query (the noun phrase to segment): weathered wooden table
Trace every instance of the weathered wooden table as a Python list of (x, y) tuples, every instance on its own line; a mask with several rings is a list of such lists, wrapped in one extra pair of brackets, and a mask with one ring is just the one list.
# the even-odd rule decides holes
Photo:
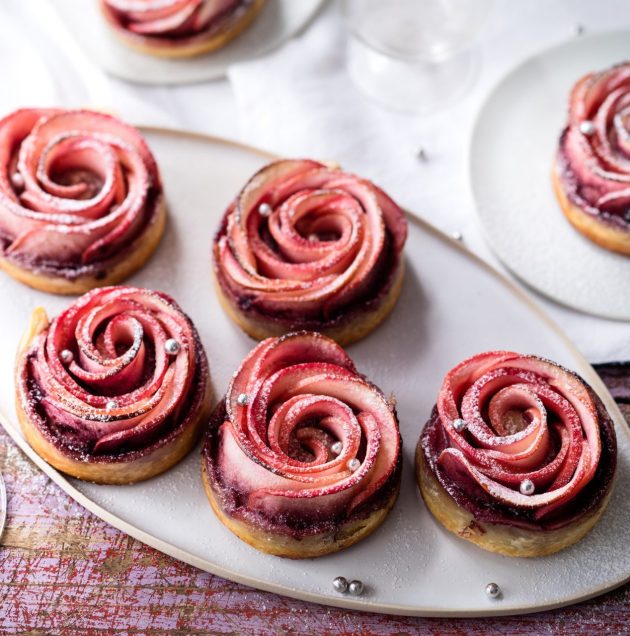
[[(188, 566), (146, 546), (106, 524), (73, 501), (31, 463), (0, 428), (0, 466), (5, 478), (9, 500), (7, 524), (0, 546), (0, 634), (147, 634), (294, 634), (353, 634), (378, 633), (481, 634), (490, 631), (503, 634), (630, 634), (630, 585), (588, 602), (553, 612), (500, 619), (418, 619), (352, 612), (296, 601), (238, 585)], [(620, 404), (629, 422), (630, 404)]]

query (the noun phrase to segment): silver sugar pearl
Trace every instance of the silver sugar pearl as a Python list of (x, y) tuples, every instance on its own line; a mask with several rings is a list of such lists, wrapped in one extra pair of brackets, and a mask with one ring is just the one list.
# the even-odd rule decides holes
[(521, 481), (519, 488), (521, 494), (526, 495), (532, 495), (535, 490), (535, 486), (532, 480), (528, 479), (524, 479), (526, 480)]
[(421, 161), (428, 161), (428, 156), (426, 150), (422, 147), (418, 147), (416, 151), (416, 157)]
[(462, 233), (458, 231), (454, 231), (451, 236), (452, 236), (453, 239), (457, 241), (462, 241), (463, 239), (463, 235)]
[(60, 352), (59, 356), (62, 363), (67, 365), (71, 363), (73, 360), (73, 356), (74, 358), (72, 351), (68, 350), (69, 349), (65, 349)]
[(347, 462), (347, 466), (349, 470), (353, 472), (357, 470), (360, 467), (361, 463), (357, 458), (352, 458)]
[(453, 421), (453, 426), (457, 432), (461, 432), (466, 428), (467, 424), (465, 420), (461, 418), (458, 418)]
[(354, 596), (359, 596), (363, 594), (364, 588), (364, 584), (359, 580), (354, 580), (349, 583), (348, 590), (349, 593)]
[(261, 203), (258, 208), (258, 211), (260, 215), (264, 217), (268, 217), (271, 214), (272, 210), (271, 206), (267, 203)]
[(240, 406), (245, 406), (248, 404), (249, 400), (248, 395), (244, 393), (242, 393), (238, 395), (237, 400), (237, 404)]
[(178, 341), (172, 338), (165, 340), (164, 346), (166, 353), (170, 355), (175, 355), (179, 353), (181, 347)]
[(336, 455), (338, 455), (341, 453), (343, 446), (341, 442), (337, 441), (332, 444), (330, 449), (332, 450), (330, 451)]
[(590, 136), (594, 134), (596, 129), (594, 123), (589, 120), (585, 120), (580, 123), (579, 128), (582, 133), (587, 136)]
[(346, 578), (342, 576), (337, 576), (333, 581), (333, 586), (336, 591), (340, 593), (347, 593), (349, 586), (348, 582)]
[(18, 172), (16, 172), (11, 175), (11, 179), (12, 185), (16, 188), (20, 189), (24, 188), (25, 183), (23, 176)]
[(117, 402), (113, 400), (109, 400), (106, 404), (105, 408), (107, 409), (105, 410), (112, 410), (118, 407)]
[(485, 591), (488, 597), (493, 599), (497, 599), (501, 597), (501, 590), (498, 584), (491, 582), (486, 585)]

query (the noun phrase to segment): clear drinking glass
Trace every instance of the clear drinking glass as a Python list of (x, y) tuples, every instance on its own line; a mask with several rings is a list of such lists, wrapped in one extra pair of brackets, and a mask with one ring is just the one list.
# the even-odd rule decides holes
[(353, 81), (370, 97), (393, 109), (416, 113), (429, 113), (454, 100), (468, 88), (477, 70), (478, 56), (472, 47), (492, 4), (492, 0), (343, 0), (342, 5), (350, 34), (348, 41), (348, 68)]

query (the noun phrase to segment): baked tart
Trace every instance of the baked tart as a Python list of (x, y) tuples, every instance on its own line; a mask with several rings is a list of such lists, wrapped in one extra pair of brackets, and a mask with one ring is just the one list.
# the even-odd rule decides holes
[(62, 294), (80, 294), (98, 286), (105, 286), (120, 282), (142, 267), (157, 246), (164, 230), (166, 211), (160, 176), (156, 162), (144, 139), (136, 129), (107, 114), (84, 110), (38, 109), (21, 109), (0, 120), (0, 267), (16, 279), (39, 290)]
[(124, 484), (147, 479), (170, 468), (186, 455), (197, 441), (210, 413), (211, 390), (207, 359), (195, 327), (172, 298), (160, 292), (121, 286), (93, 290), (78, 299), (50, 322), (43, 309), (36, 309), (19, 348), (16, 364), (16, 405), (19, 421), (25, 438), (39, 455), (57, 469), (74, 477), (99, 483)]
[(116, 36), (125, 44), (142, 53), (165, 58), (186, 58), (205, 54), (223, 47), (246, 30), (262, 9), (266, 0), (99, 0), (103, 15)]
[(226, 211), (214, 243), (214, 269), (219, 297), (229, 316), (249, 335), (260, 340), (298, 330), (318, 331), (334, 339), (341, 345), (347, 345), (366, 336), (391, 312), (400, 294), (404, 272), (403, 249), (407, 235), (407, 224), (403, 211), (391, 198), (370, 181), (342, 171), (337, 166), (310, 160), (282, 160), (267, 165), (252, 177)]
[(500, 351), (479, 354), (459, 364), (446, 375), (435, 406), (420, 438), (416, 456), (417, 478), (423, 498), (434, 517), (452, 533), (485, 549), (510, 556), (530, 557), (548, 555), (574, 544), (590, 531), (600, 518), (610, 498), (616, 466), (617, 450), (614, 424), (598, 396), (579, 376), (552, 362), (535, 356)]
[(561, 135), (552, 174), (553, 187), (563, 212), (572, 225), (588, 239), (607, 249), (624, 254), (630, 254), (630, 63), (626, 62), (600, 72), (587, 74), (576, 83), (570, 94), (567, 124)]
[(344, 350), (331, 339), (314, 332), (301, 332), (264, 340), (249, 354), (235, 374), (226, 394), (213, 413), (202, 456), (202, 475), (209, 501), (220, 520), (241, 539), (261, 551), (280, 556), (294, 558), (316, 557), (346, 548), (372, 533), (386, 518), (397, 498), (401, 475), (401, 441), (394, 404), (376, 387), (360, 375)]

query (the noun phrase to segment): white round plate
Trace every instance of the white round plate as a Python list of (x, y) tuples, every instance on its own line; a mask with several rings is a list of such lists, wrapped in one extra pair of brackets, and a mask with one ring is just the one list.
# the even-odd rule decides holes
[[(161, 551), (213, 573), (255, 587), (311, 601), (357, 609), (411, 615), (487, 615), (535, 611), (577, 601), (621, 584), (630, 577), (630, 496), (630, 435), (621, 415), (598, 376), (566, 338), (523, 293), (459, 245), (424, 222), (410, 217), (409, 241), (406, 249), (407, 271), (402, 295), (391, 317), (373, 333), (349, 350), (359, 369), (388, 393), (395, 392), (404, 443), (404, 469), (400, 498), (384, 525), (368, 538), (341, 553), (317, 559), (294, 561), (261, 554), (235, 537), (217, 520), (206, 499), (200, 479), (200, 458), (198, 449), (168, 473), (132, 486), (102, 486), (65, 479), (36, 456), (20, 435), (13, 414), (13, 390), (0, 393), (0, 411), (8, 415), (4, 424), (22, 448), (61, 487), (83, 505), (113, 525)], [(547, 356), (580, 372), (602, 397), (616, 422), (620, 449), (618, 483), (609, 508), (592, 533), (576, 546), (546, 559), (513, 559), (485, 552), (443, 530), (433, 519), (419, 497), (413, 470), (414, 449), (422, 427), (429, 416), (444, 373), (460, 360), (479, 351), (505, 348)], [(170, 225), (156, 255), (129, 283), (161, 289), (174, 296), (195, 321), (208, 354), (217, 399), (225, 390), (230, 376), (254, 345), (223, 313), (211, 284), (210, 243), (222, 213), (244, 182), (270, 158), (261, 152), (217, 140), (152, 129), (144, 129), (162, 171), (170, 209)], [(11, 298), (11, 312), (3, 312), (0, 345), (0, 386), (11, 387), (14, 350), (32, 309), (41, 304), (54, 316), (69, 300), (35, 292), (2, 275), (0, 279), (0, 298)], [(334, 592), (332, 581), (337, 575), (363, 580), (368, 592), (358, 599)], [(484, 589), (489, 581), (496, 581), (505, 592), (501, 601), (487, 599)]]
[(507, 75), (494, 89), (480, 112), (472, 138), (470, 153), (470, 168), (473, 192), (484, 231), (490, 246), (502, 262), (520, 279), (539, 292), (558, 302), (581, 311), (604, 317), (630, 320), (630, 257), (615, 254), (596, 245), (577, 232), (564, 217), (552, 190), (550, 175), (560, 133), (565, 123), (569, 90), (583, 74), (630, 59), (629, 32), (578, 37), (527, 60)]
[(248, 29), (226, 46), (208, 54), (192, 58), (177, 60), (159, 58), (137, 52), (124, 44), (112, 33), (100, 12), (97, 0), (55, 0), (51, 4), (55, 8), (71, 34), (89, 57), (108, 73), (129, 81), (146, 84), (182, 84), (199, 82), (222, 78), (232, 64), (248, 60), (269, 52), (305, 28), (323, 4), (325, 0), (268, 0), (259, 15)]

